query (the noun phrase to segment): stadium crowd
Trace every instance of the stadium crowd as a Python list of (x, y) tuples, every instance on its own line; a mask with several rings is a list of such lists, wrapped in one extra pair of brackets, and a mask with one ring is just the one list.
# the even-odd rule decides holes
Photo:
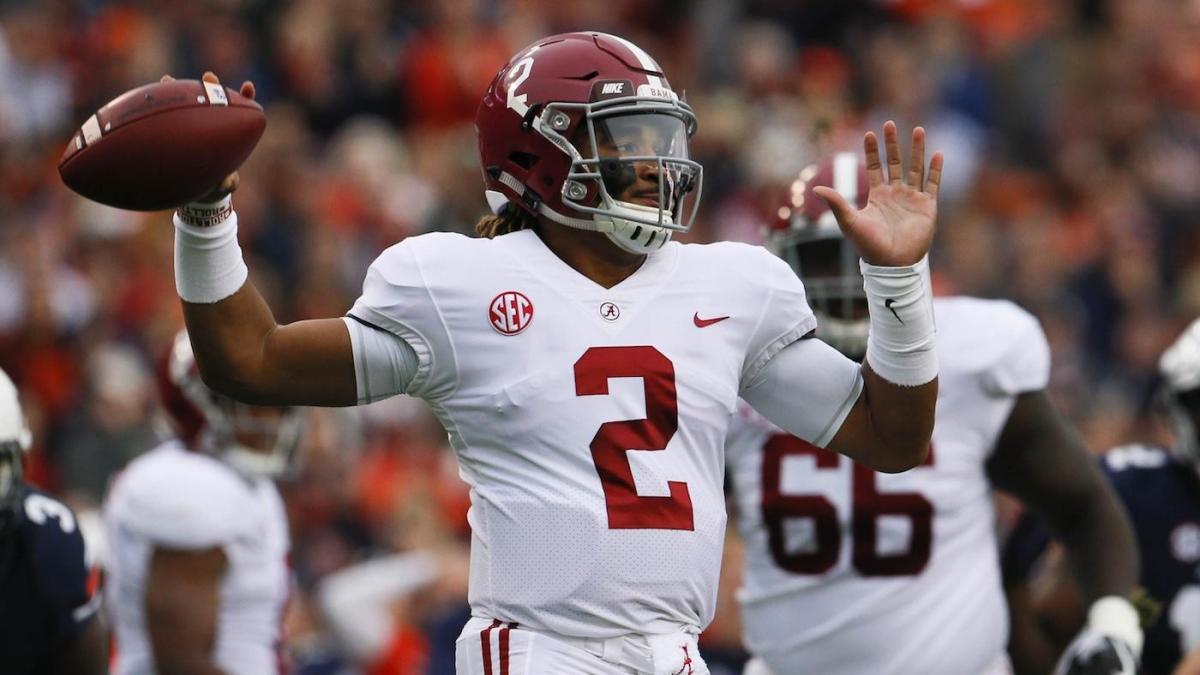
[[(761, 241), (761, 228), (783, 187), (804, 165), (833, 150), (857, 149), (861, 133), (894, 118), (902, 130), (921, 123), (948, 160), (932, 268), (938, 292), (1011, 298), (1041, 319), (1053, 352), (1050, 394), (1094, 450), (1162, 435), (1149, 411), (1157, 358), (1200, 307), (1200, 40), (1200, 8), (1173, 0), (1083, 0), (1032, 3), (1019, 0), (700, 1), (410, 0), (5, 1), (0, 3), (0, 351), (0, 368), (13, 375), (38, 442), (31, 456), (30, 480), (65, 498), (87, 523), (115, 472), (157, 442), (155, 369), (182, 322), (172, 274), (170, 216), (119, 211), (85, 201), (61, 185), (55, 165), (74, 126), (115, 95), (167, 73), (189, 78), (211, 69), (230, 85), (252, 78), (268, 115), (267, 133), (245, 167), (236, 197), (242, 242), (254, 280), (282, 321), (344, 314), (361, 291), (363, 271), (380, 250), (410, 235), (437, 230), (468, 232), (485, 208), (472, 123), (479, 98), (501, 62), (540, 35), (592, 28), (624, 35), (656, 56), (695, 109), (701, 125), (691, 148), (708, 173), (698, 223), (684, 239)], [(287, 649), (299, 673), (338, 672), (356, 658), (376, 673), (453, 673), (453, 639), (465, 618), (467, 496), (439, 425), (421, 403), (402, 397), (351, 410), (311, 410), (300, 475), (282, 485), (291, 520), (296, 587), (287, 617)], [(427, 558), (395, 560), (413, 583), (396, 586), (387, 640), (355, 640), (353, 623), (323, 582), (367, 559), (415, 551)], [(707, 638), (709, 664), (739, 662), (737, 621), (721, 611)]]

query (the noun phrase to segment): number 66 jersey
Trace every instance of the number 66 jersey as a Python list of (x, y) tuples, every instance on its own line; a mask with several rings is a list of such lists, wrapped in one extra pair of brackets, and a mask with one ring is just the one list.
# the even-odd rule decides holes
[(999, 574), (992, 496), (985, 466), (1019, 394), (1044, 389), (1049, 376), (1049, 349), (1037, 320), (1009, 302), (961, 298), (934, 298), (940, 383), (931, 450), (924, 464), (902, 474), (880, 474), (780, 431), (745, 408), (733, 423), (726, 448), (745, 552), (745, 584), (739, 593), (746, 647), (776, 675), (843, 675), (869, 673), (873, 675), (986, 674), (1010, 672), (1005, 652), (1008, 620)]
[[(473, 531), (469, 599), (475, 616), (563, 635), (605, 639), (631, 633), (698, 632), (713, 616), (725, 524), (723, 440), (741, 388), (773, 355), (816, 327), (800, 282), (785, 264), (760, 248), (738, 244), (686, 245), (672, 242), (650, 256), (634, 274), (610, 289), (597, 285), (556, 257), (533, 231), (523, 230), (488, 240), (441, 233), (410, 238), (384, 252), (371, 267), (349, 318), (402, 338), (418, 355), (418, 367), (405, 392), (427, 400), (444, 425), (471, 493), (469, 520)], [(853, 402), (857, 365), (829, 349), (823, 357), (844, 360), (847, 374), (844, 388), (815, 392), (795, 404), (815, 413), (811, 441), (826, 442)], [(360, 400), (376, 398), (361, 385), (374, 380), (358, 372)], [(369, 347), (356, 343), (356, 367), (363, 368), (360, 353)]]

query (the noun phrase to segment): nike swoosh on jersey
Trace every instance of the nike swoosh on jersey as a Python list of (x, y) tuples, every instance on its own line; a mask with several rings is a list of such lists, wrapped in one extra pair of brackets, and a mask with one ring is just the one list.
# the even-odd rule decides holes
[(693, 318), (695, 326), (701, 328), (706, 327), (724, 320), (731, 318), (728, 316), (724, 316), (706, 319), (703, 319), (699, 317), (698, 313), (696, 313)]

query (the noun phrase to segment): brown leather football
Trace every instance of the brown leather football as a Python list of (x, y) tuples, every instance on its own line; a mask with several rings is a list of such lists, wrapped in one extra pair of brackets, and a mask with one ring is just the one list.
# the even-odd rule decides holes
[(59, 163), (59, 172), (65, 184), (80, 195), (104, 204), (129, 210), (150, 211), (170, 209), (206, 195), (246, 160), (262, 135), (267, 122), (261, 105), (224, 86), (195, 80), (171, 80), (138, 87), (117, 97), (88, 118), (74, 134)]

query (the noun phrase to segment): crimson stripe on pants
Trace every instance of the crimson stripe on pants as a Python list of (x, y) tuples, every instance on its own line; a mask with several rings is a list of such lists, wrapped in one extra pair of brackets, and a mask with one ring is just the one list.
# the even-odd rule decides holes
[(517, 624), (514, 622), (503, 628), (502, 628), (499, 634), (500, 662), (500, 675), (509, 675), (509, 631), (516, 628)]
[[(501, 625), (500, 621), (494, 619), (492, 624), (481, 631), (481, 645), (484, 671), (484, 675), (492, 675), (492, 667), (490, 649), (490, 634), (491, 630)], [(502, 664), (505, 662), (502, 658)]]

